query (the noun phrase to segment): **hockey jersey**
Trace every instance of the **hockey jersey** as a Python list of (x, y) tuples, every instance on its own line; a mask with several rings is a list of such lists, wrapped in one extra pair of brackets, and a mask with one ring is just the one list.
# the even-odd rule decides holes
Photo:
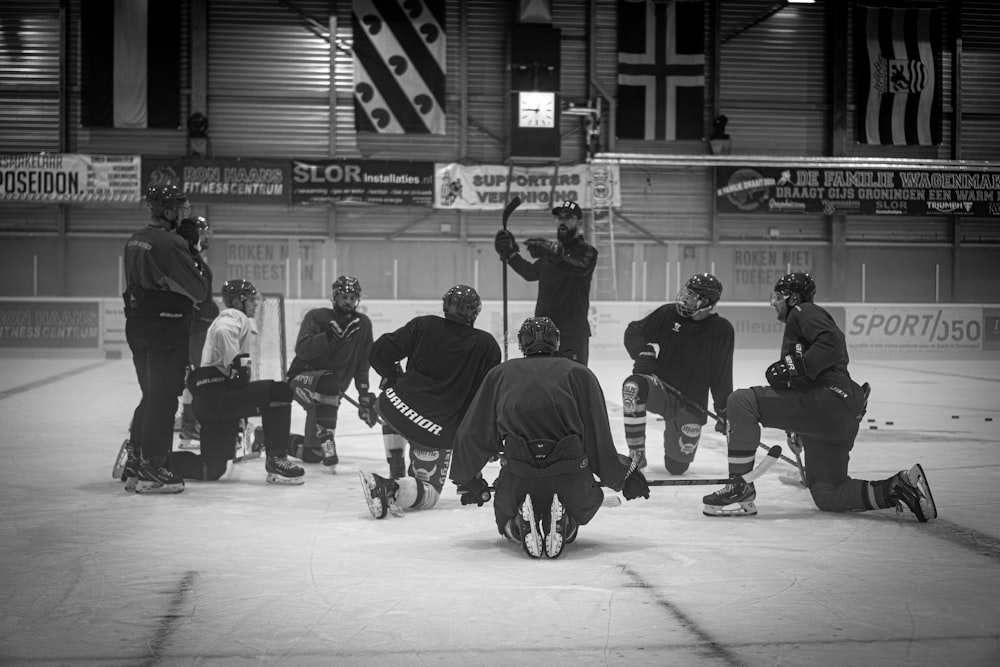
[(300, 327), (295, 347), (295, 356), (288, 370), (289, 379), (305, 371), (326, 370), (337, 376), (339, 390), (342, 394), (349, 388), (352, 378), (359, 392), (368, 390), (369, 385), (370, 368), (368, 357), (373, 341), (373, 328), (370, 318), (362, 312), (355, 312), (352, 319), (357, 319), (357, 329), (348, 336), (341, 338), (327, 336), (329, 324), (336, 317), (333, 308), (325, 307), (311, 310), (307, 312)]
[(849, 357), (845, 337), (833, 318), (826, 310), (812, 302), (804, 302), (790, 309), (786, 318), (781, 349), (781, 356), (794, 353), (797, 345), (801, 345), (806, 375), (817, 384), (838, 389), (843, 397), (853, 393), (852, 382), (848, 371)]
[[(230, 364), (237, 355), (251, 352), (253, 336), (257, 335), (256, 322), (240, 310), (235, 308), (225, 308), (213, 321), (207, 332), (201, 359), (201, 368), (214, 367), (228, 377)], [(251, 362), (257, 362), (251, 358)]]

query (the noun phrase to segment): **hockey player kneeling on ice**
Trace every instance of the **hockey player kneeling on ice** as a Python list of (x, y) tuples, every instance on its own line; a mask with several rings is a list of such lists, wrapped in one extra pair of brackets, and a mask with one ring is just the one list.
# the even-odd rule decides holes
[(261, 415), (266, 452), (267, 483), (303, 484), (304, 470), (287, 460), (292, 395), (292, 391), (286, 382), (270, 380), (251, 381), (251, 357), (252, 337), (257, 335), (253, 318), (258, 308), (258, 293), (253, 284), (246, 280), (234, 279), (226, 282), (222, 289), (224, 308), (209, 327), (199, 367), (189, 374), (188, 385), (193, 397), (194, 413), (201, 425), (201, 454), (188, 451), (176, 452), (172, 458), (174, 473), (188, 479), (216, 481), (226, 472), (228, 461), (234, 458), (237, 435), (241, 418)]
[(624, 428), (630, 455), (642, 469), (646, 466), (646, 421), (648, 412), (664, 416), (664, 465), (670, 474), (684, 474), (695, 457), (708, 411), (706, 398), (711, 390), (718, 419), (714, 428), (724, 434), (726, 430), (726, 401), (733, 388), (732, 372), (735, 334), (733, 324), (713, 311), (722, 294), (722, 283), (710, 273), (693, 275), (678, 293), (675, 302), (660, 306), (644, 318), (627, 324), (623, 344), (634, 361), (633, 372), (623, 381), (622, 392)]
[(295, 345), (295, 356), (289, 368), (288, 377), (297, 401), (306, 411), (304, 436), (294, 435), (290, 454), (307, 462), (322, 462), (326, 467), (339, 463), (334, 436), (337, 425), (341, 397), (353, 381), (359, 397), (359, 417), (371, 427), (378, 423), (372, 406), (376, 397), (369, 389), (369, 352), (373, 341), (372, 324), (368, 316), (357, 310), (363, 292), (359, 280), (351, 276), (339, 276), (332, 285), (331, 308), (326, 307), (309, 310), (303, 319)]
[[(360, 471), (362, 488), (371, 513), (377, 519), (385, 518), (389, 510), (428, 509), (436, 504), (446, 480), (456, 429), (487, 372), (500, 363), (501, 349), (492, 335), (473, 326), (482, 306), (480, 296), (471, 286), (455, 285), (443, 297), (443, 317), (432, 315), (418, 316), (396, 331), (382, 335), (374, 342), (369, 357), (370, 365), (383, 379), (380, 385), (381, 393), (374, 406), (384, 422), (383, 435), (391, 478)], [(407, 441), (410, 445), (408, 469), (404, 471), (404, 451)], [(405, 358), (405, 372), (400, 373)]]
[(634, 461), (615, 450), (602, 389), (595, 375), (587, 367), (558, 355), (560, 331), (548, 317), (532, 317), (524, 321), (518, 332), (518, 343), (524, 358), (510, 360), (493, 369), (484, 380), (456, 434), (454, 459), (450, 475), (462, 497), (462, 503), (482, 505), (490, 499), (489, 489), (480, 471), (491, 458), (500, 456), (503, 464), (495, 485), (494, 512), (499, 534), (521, 545), (528, 556), (557, 558), (565, 545), (575, 540), (579, 526), (589, 523), (601, 506), (605, 496), (595, 477), (604, 485), (622, 492), (626, 499), (649, 498), (648, 484)]
[(704, 497), (704, 514), (711, 516), (749, 516), (757, 514), (755, 486), (737, 477), (751, 470), (762, 426), (786, 430), (790, 442), (800, 443), (804, 457), (806, 483), (818, 509), (831, 512), (855, 512), (891, 508), (901, 512), (905, 505), (921, 523), (937, 517), (937, 509), (922, 467), (919, 463), (884, 480), (872, 481), (851, 478), (848, 474), (849, 459), (867, 403), (869, 385), (859, 386), (848, 374), (849, 359), (844, 335), (828, 312), (813, 302), (816, 286), (810, 274), (793, 271), (777, 280), (771, 300), (779, 321), (785, 323), (780, 359), (764, 372), (769, 386), (759, 386), (733, 391), (728, 400), (729, 439), (728, 444), (729, 470), (735, 481), (719, 491)]

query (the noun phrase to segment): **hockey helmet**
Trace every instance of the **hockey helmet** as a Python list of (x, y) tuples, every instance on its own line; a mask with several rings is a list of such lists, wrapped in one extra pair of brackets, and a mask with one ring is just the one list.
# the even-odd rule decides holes
[(560, 346), (560, 333), (558, 328), (549, 317), (530, 317), (525, 320), (518, 331), (518, 346), (524, 356), (543, 355), (553, 356), (557, 354)]
[(482, 308), (482, 300), (474, 288), (464, 285), (455, 285), (449, 289), (443, 297), (443, 311), (446, 318), (472, 327)]
[(332, 290), (334, 297), (338, 294), (351, 295), (361, 298), (362, 290), (359, 280), (351, 276), (342, 275), (337, 278), (332, 285)]
[(713, 307), (719, 300), (723, 290), (722, 283), (714, 276), (708, 273), (702, 273), (691, 276), (676, 296), (676, 302), (679, 314), (685, 317), (692, 317), (695, 313)]
[(225, 306), (229, 308), (241, 308), (247, 300), (257, 296), (258, 293), (256, 288), (251, 282), (244, 279), (230, 279), (222, 286), (222, 295)]
[(166, 218), (165, 212), (175, 210), (180, 211), (188, 200), (187, 197), (177, 185), (170, 183), (165, 184), (159, 184), (150, 186), (146, 192), (145, 201), (154, 216)]
[(801, 272), (792, 272), (781, 277), (775, 285), (774, 292), (777, 297), (785, 300), (789, 307), (793, 307), (799, 303), (806, 302), (812, 302), (816, 291), (816, 285), (809, 273)]

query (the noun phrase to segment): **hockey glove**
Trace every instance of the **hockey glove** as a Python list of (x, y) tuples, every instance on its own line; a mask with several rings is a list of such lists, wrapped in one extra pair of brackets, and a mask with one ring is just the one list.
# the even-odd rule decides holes
[(650, 345), (647, 344), (641, 352), (636, 356), (633, 368), (633, 373), (641, 375), (654, 375), (657, 368), (657, 357), (655, 349)]
[(383, 378), (380, 382), (379, 387), (380, 391), (383, 391), (394, 386), (403, 372), (402, 365), (397, 361), (394, 366), (393, 372), (383, 376)]
[(724, 435), (724, 436), (728, 434), (728, 422), (725, 410), (720, 410), (716, 413), (718, 418), (715, 425), (715, 431)]
[(786, 431), (786, 441), (789, 448), (793, 453), (797, 455), (801, 454), (803, 447), (800, 436), (794, 432)]
[(626, 500), (631, 500), (640, 497), (649, 499), (649, 486), (642, 472), (637, 466), (635, 461), (632, 461), (629, 470), (622, 487), (622, 494)]
[(251, 371), (252, 363), (248, 353), (241, 353), (232, 360), (229, 366), (229, 378), (231, 382), (239, 386), (243, 386), (249, 383), (251, 378)]
[(519, 252), (519, 248), (512, 233), (505, 229), (502, 229), (496, 233), (495, 242), (495, 249), (502, 261), (507, 261)]
[(556, 241), (551, 241), (540, 238), (530, 238), (525, 243), (529, 253), (534, 258), (543, 258), (553, 260), (561, 257), (563, 250), (562, 245)]
[(370, 428), (375, 426), (378, 422), (378, 417), (374, 407), (376, 396), (374, 393), (367, 391), (365, 392), (359, 392), (359, 396), (358, 400), (359, 406), (358, 412), (359, 418), (367, 424)]
[(803, 357), (797, 354), (787, 354), (780, 360), (770, 365), (764, 374), (770, 386), (775, 389), (805, 389), (808, 385), (809, 380), (807, 376)]
[(487, 483), (479, 473), (473, 479), (465, 483), (457, 485), (457, 490), (460, 495), (462, 505), (475, 504), (480, 507), (491, 499), (491, 494)]
[(328, 340), (344, 340), (356, 334), (360, 328), (360, 318), (357, 317), (342, 325), (335, 320), (330, 321), (326, 332)]

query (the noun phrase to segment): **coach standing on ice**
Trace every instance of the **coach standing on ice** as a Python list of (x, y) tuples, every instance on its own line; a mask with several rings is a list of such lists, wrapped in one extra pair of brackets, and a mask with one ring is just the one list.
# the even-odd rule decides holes
[(133, 488), (139, 493), (177, 493), (184, 490), (183, 479), (171, 472), (168, 459), (172, 449), (174, 416), (178, 406), (178, 397), (183, 391), (188, 357), (190, 330), (195, 305), (207, 296), (207, 281), (194, 261), (187, 242), (175, 232), (188, 200), (176, 185), (153, 185), (146, 192), (146, 202), (152, 214), (151, 224), (131, 236), (124, 251), (126, 339), (130, 349), (142, 397), (133, 415), (129, 446), (131, 451), (124, 475), (127, 489)]
[(520, 256), (515, 238), (509, 230), (501, 229), (495, 237), (495, 249), (500, 257), (523, 278), (529, 282), (538, 281), (539, 285), (535, 311), (535, 317), (550, 317), (561, 332), (560, 354), (575, 359), (586, 366), (589, 358), (589, 338), (591, 334), (588, 318), (590, 305), (589, 296), (592, 276), (597, 263), (598, 251), (584, 240), (580, 224), (583, 215), (580, 206), (574, 202), (566, 201), (551, 210), (557, 221), (557, 241), (538, 238), (528, 239), (525, 244), (535, 261), (529, 262)]

